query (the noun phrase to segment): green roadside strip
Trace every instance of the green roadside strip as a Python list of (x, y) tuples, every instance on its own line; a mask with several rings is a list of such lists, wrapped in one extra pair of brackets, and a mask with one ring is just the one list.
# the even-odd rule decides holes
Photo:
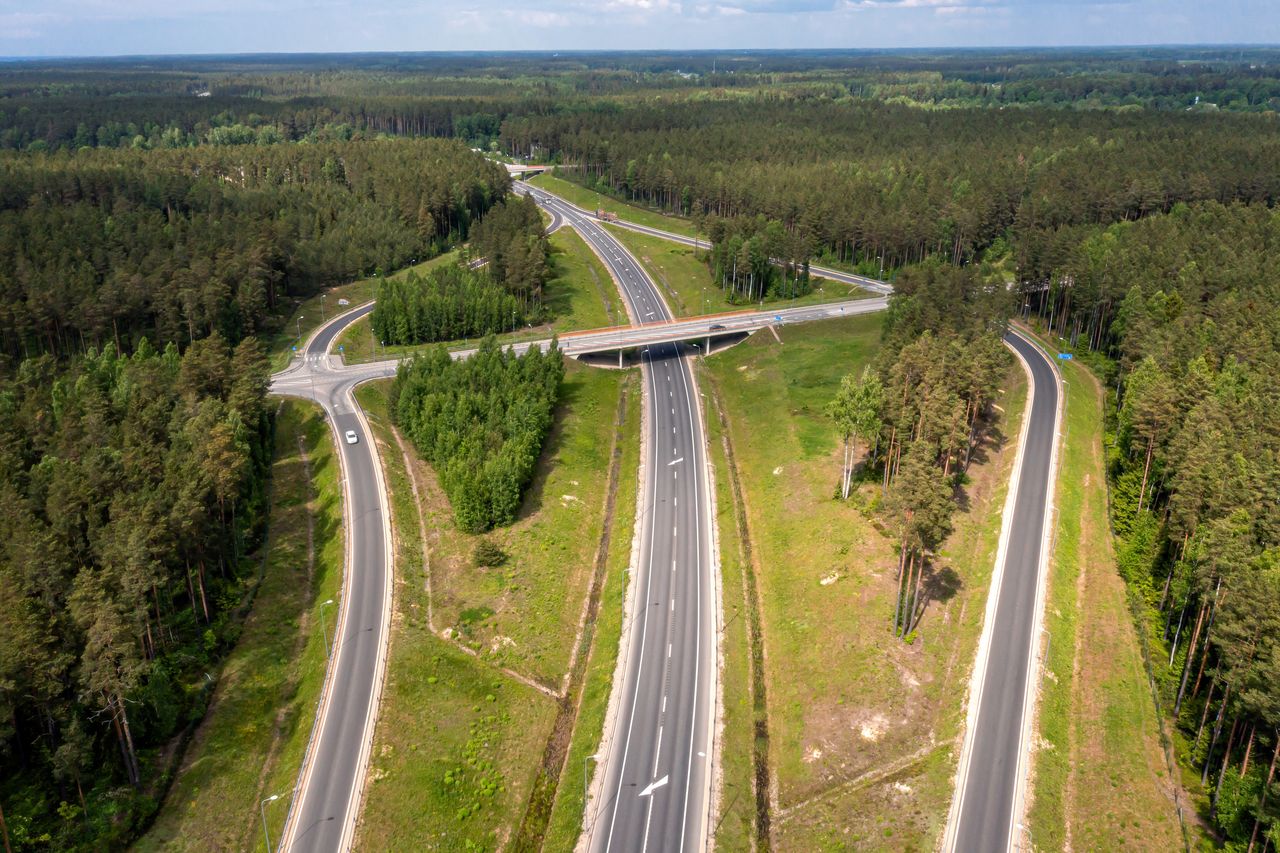
[[(1102, 393), (1088, 367), (1073, 360), (1059, 360), (1066, 391), (1062, 442), (1055, 498), (1055, 524), (1044, 620), (1048, 646), (1040, 689), (1032, 797), (1028, 819), (1030, 839), (1037, 849), (1097, 849), (1101, 847), (1175, 849), (1183, 845), (1183, 833), (1170, 792), (1178, 780), (1170, 779), (1161, 744), (1161, 728), (1144, 667), (1143, 653), (1112, 548), (1104, 453), (1101, 443), (1105, 430)], [(1053, 358), (1059, 349), (1032, 335)]]
[[(337, 603), (321, 607), (321, 602), (339, 599), (344, 560), (340, 474), (330, 429), (319, 407), (300, 401), (284, 402), (276, 424), (275, 460), (272, 468), (270, 532), (262, 579), (238, 643), (224, 663), (212, 702), (188, 749), (173, 785), (150, 831), (137, 842), (135, 850), (266, 849), (261, 816), (264, 812), (273, 843), (280, 837), (312, 726), (326, 672), (325, 630), (331, 640), (337, 612)], [(299, 451), (299, 437), (306, 452), (306, 465)], [(308, 557), (314, 542), (314, 564)]]
[(728, 433), (719, 394), (711, 374), (700, 363), (700, 382), (711, 405), (704, 406), (705, 426), (715, 478), (716, 522), (719, 541), (723, 628), (721, 671), (723, 726), (718, 747), (722, 785), (719, 802), (718, 825), (713, 828), (716, 847), (725, 850), (750, 850), (757, 841), (757, 786), (765, 780), (756, 779), (758, 751), (767, 749), (767, 742), (757, 743), (757, 721), (767, 724), (767, 711), (753, 689), (750, 632), (753, 625), (758, 627), (759, 613), (753, 613), (747, 574), (752, 570), (749, 560), (749, 544), (743, 540), (744, 509), (740, 504), (734, 482), (735, 474), (728, 452)]
[(600, 745), (618, 655), (635, 522), (638, 482), (641, 400), (638, 383), (632, 381), (625, 422), (619, 434), (620, 454), (616, 499), (606, 570), (582, 696), (565, 764), (561, 774), (542, 848), (547, 851), (572, 850), (584, 827), (585, 794), (596, 768), (594, 759)]

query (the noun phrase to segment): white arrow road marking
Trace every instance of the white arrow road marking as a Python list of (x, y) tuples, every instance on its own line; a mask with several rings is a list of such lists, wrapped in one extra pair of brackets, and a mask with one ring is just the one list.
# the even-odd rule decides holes
[(669, 774), (652, 783), (640, 792), (638, 795), (642, 797), (651, 795), (656, 790), (667, 784), (669, 780)]
[(669, 467), (677, 464), (683, 461), (684, 457), (680, 457), (668, 463)]

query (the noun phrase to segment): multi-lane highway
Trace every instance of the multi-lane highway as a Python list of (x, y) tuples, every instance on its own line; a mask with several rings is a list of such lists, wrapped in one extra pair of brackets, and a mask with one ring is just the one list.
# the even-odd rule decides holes
[[(715, 709), (717, 702), (717, 642), (720, 613), (701, 411), (695, 379), (682, 347), (674, 342), (647, 346), (642, 353), (646, 436), (643, 499), (638, 520), (639, 557), (630, 580), (629, 611), (621, 651), (622, 661), (611, 699), (610, 725), (599, 764), (601, 778), (584, 827), (590, 851), (703, 850), (708, 843)], [(673, 315), (643, 268), (613, 236), (581, 211), (524, 184), (542, 206), (574, 227), (603, 260), (621, 287), (632, 320), (640, 324), (669, 322)]]
[(1023, 334), (1013, 330), (1004, 338), (1029, 374), (1029, 403), (1020, 438), (1017, 467), (1011, 480), (984, 625), (970, 686), (968, 717), (955, 790), (943, 844), (946, 851), (1002, 851), (1020, 848), (1023, 834), (1020, 830), (1028, 768), (1030, 735), (1037, 684), (1039, 652), (1061, 406), (1060, 378), (1049, 356)]

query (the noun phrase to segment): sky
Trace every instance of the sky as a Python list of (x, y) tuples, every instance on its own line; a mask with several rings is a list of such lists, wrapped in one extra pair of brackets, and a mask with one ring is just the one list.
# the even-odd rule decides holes
[(81, 56), (206, 53), (503, 50), (765, 48), (860, 48), (1280, 43), (1280, 0), (416, 0), (0, 0), (0, 56)]

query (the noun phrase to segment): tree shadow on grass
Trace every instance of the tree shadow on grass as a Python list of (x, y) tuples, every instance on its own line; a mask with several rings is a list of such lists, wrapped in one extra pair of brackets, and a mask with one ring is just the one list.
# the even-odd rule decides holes
[(913, 625), (913, 630), (918, 630), (929, 607), (933, 602), (946, 603), (955, 597), (964, 586), (963, 580), (951, 566), (936, 567), (928, 563), (924, 570), (924, 576), (922, 581), (921, 598)]
[(564, 442), (565, 420), (569, 411), (582, 396), (583, 379), (567, 373), (561, 383), (552, 426), (543, 444), (533, 476), (525, 491), (520, 507), (512, 524), (518, 523), (536, 514), (542, 509), (544, 492), (548, 476), (554, 468)]

